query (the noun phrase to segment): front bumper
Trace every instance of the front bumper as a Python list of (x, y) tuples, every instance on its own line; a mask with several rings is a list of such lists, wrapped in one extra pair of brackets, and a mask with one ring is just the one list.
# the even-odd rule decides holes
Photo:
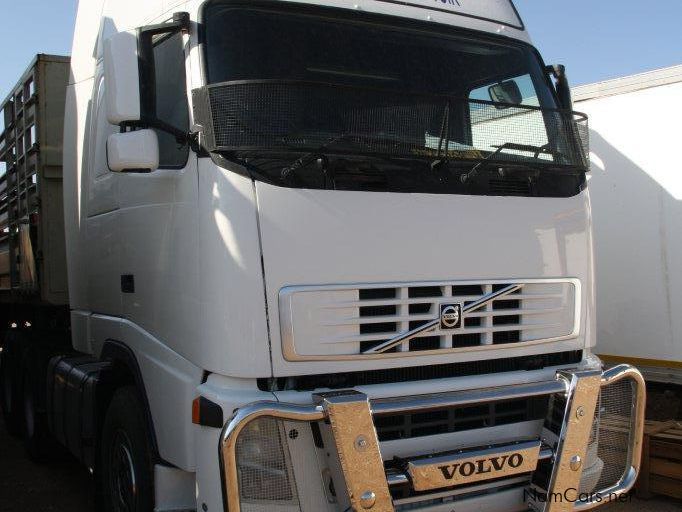
[[(329, 426), (345, 488), (339, 494), (338, 511), (347, 509), (391, 512), (399, 508), (390, 490), (399, 487), (408, 487), (419, 496), (439, 496), (448, 491), (475, 491), (487, 483), (524, 482), (524, 499), (528, 508), (545, 512), (589, 509), (612, 500), (626, 492), (633, 486), (639, 471), (645, 407), (645, 384), (640, 372), (631, 366), (621, 365), (602, 372), (597, 370), (558, 371), (553, 380), (508, 386), (388, 399), (369, 400), (366, 395), (352, 390), (315, 395), (315, 404), (306, 406), (273, 402), (256, 402), (240, 408), (225, 426), (221, 435), (220, 452), (224, 500), (229, 512), (241, 512), (251, 507), (243, 507), (240, 485), (240, 471), (237, 452), (240, 435), (250, 424), (263, 418), (273, 418), (286, 422), (325, 423)], [(472, 446), (468, 449), (417, 456), (398, 463), (383, 461), (374, 423), (376, 418), (399, 413), (413, 414), (530, 397), (548, 397), (551, 404), (541, 435), (534, 439), (511, 439), (503, 445)], [(609, 446), (611, 450), (620, 448), (625, 455), (622, 461), (611, 468), (612, 479), (595, 477), (588, 474), (596, 466), (586, 467), (589, 448), (599, 437), (608, 440), (615, 428), (627, 446)], [(620, 396), (619, 386), (627, 386), (628, 396)], [(606, 456), (599, 464), (608, 463), (608, 452)], [(602, 488), (591, 488), (602, 483)], [(418, 504), (409, 509), (420, 509)]]

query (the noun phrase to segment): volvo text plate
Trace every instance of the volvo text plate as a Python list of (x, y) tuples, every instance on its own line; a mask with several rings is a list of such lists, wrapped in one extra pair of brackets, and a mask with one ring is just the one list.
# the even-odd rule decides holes
[(415, 491), (425, 491), (472, 483), (485, 480), (499, 478), (532, 471), (536, 469), (541, 446), (540, 440), (460, 453), (410, 461), (408, 465), (408, 471)]

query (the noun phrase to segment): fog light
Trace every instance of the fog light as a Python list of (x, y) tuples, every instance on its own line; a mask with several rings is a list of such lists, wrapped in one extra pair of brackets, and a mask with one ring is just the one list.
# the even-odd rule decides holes
[[(280, 501), (289, 502), (289, 505), (297, 505), (298, 499), (287, 446), (281, 422), (270, 418), (261, 418), (249, 424), (240, 434), (236, 446), (236, 457), (240, 494), (242, 502), (264, 502)], [(258, 510), (259, 508), (248, 507), (249, 510)]]
[(624, 380), (613, 384), (602, 387), (594, 417), (594, 421), (587, 452), (580, 487), (581, 493), (589, 493), (602, 491), (616, 485), (626, 474), (630, 465), (632, 441), (630, 437), (633, 431), (633, 423), (636, 419), (633, 415), (633, 407), (635, 396), (632, 380)]

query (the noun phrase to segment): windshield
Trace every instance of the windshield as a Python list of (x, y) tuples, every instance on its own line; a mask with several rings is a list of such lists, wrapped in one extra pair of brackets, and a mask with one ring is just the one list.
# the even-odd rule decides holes
[[(205, 71), (208, 84), (207, 101), (212, 117), (214, 149), (225, 152), (251, 152), (252, 158), (269, 156), (262, 152), (310, 152), (314, 155), (347, 155), (344, 165), (355, 175), (387, 174), (377, 163), (371, 173), (351, 164), (350, 155), (361, 155), (391, 158), (394, 165), (411, 167), (403, 160), (441, 161), (446, 172), (461, 173), (469, 166), (485, 161), (524, 165), (536, 172), (545, 169), (585, 169), (585, 160), (573, 115), (559, 111), (539, 58), (532, 47), (504, 38), (486, 36), (429, 25), (424, 31), (420, 22), (381, 24), (356, 13), (342, 15), (340, 10), (241, 7), (215, 2), (207, 5), (204, 12)], [(306, 159), (301, 172), (294, 172), (285, 164), (285, 175), (318, 175), (331, 170), (333, 163), (310, 165)], [(401, 175), (400, 169), (394, 169), (394, 177)]]

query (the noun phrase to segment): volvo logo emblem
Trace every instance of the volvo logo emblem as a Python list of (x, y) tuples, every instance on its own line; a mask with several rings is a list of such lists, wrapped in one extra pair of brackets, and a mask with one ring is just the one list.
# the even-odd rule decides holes
[(452, 480), (458, 472), (464, 478), (477, 474), (500, 472), (504, 470), (508, 467), (514, 469), (518, 468), (525, 462), (522, 453), (513, 453), (495, 457), (467, 461), (438, 467), (445, 479)]
[(440, 329), (452, 329), (461, 327), (462, 319), (462, 304), (440, 304)]

